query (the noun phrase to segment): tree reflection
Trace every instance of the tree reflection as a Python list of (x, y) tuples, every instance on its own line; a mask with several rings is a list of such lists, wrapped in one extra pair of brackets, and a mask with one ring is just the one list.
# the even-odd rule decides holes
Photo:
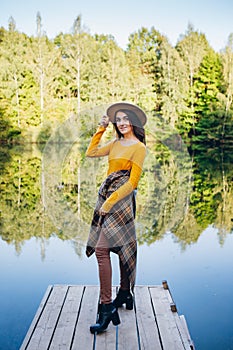
[[(232, 233), (233, 221), (233, 185), (232, 150), (228, 148), (207, 148), (193, 147), (187, 152), (180, 138), (175, 134), (163, 132), (161, 135), (158, 123), (156, 129), (151, 131), (148, 136), (148, 151), (142, 176), (137, 193), (137, 214), (136, 221), (139, 245), (145, 243), (150, 244), (164, 237), (167, 232), (172, 232), (176, 240), (184, 250), (186, 246), (196, 242), (204, 230), (211, 224), (218, 229), (219, 243), (223, 244), (228, 234)], [(73, 218), (77, 218), (77, 164), (81, 161), (81, 222), (70, 218), (66, 211), (62, 213), (57, 206), (59, 202), (55, 202), (54, 208), (58, 216), (63, 215), (64, 227), (57, 227), (44, 208), (41, 192), (42, 155), (36, 146), (22, 149), (13, 148), (9, 157), (8, 148), (2, 151), (4, 170), (1, 175), (1, 238), (9, 244), (14, 245), (16, 252), (20, 254), (24, 242), (34, 237), (40, 240), (41, 256), (44, 260), (46, 253), (46, 243), (50, 237), (55, 235), (62, 240), (70, 240), (76, 253), (81, 256), (86, 242), (98, 187), (106, 172), (106, 161), (85, 159), (79, 144), (75, 142), (66, 157), (62, 165), (61, 181), (60, 186), (54, 187), (54, 193), (59, 196), (73, 214)]]

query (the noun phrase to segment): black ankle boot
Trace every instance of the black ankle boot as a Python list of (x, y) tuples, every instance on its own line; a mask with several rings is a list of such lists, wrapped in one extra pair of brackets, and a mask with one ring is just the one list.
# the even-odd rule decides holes
[(101, 313), (102, 309), (102, 305), (104, 304), (99, 303), (98, 305), (97, 318), (96, 323), (100, 323), (98, 324), (102, 323), (102, 311)]
[(132, 310), (133, 308), (133, 297), (130, 291), (119, 289), (119, 290), (116, 297), (113, 302), (114, 306), (117, 308), (121, 307), (124, 304), (126, 304), (126, 309), (128, 310)]
[(90, 327), (90, 331), (92, 334), (96, 332), (97, 333), (104, 332), (102, 331), (106, 330), (110, 322), (112, 321), (112, 322), (115, 326), (119, 324), (120, 324), (120, 320), (117, 309), (116, 308), (112, 303), (109, 304), (102, 304), (99, 308), (99, 314), (97, 323), (91, 326)]

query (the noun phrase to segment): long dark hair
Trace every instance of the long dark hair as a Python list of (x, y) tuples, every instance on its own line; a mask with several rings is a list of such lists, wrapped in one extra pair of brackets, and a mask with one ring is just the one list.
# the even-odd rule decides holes
[(146, 144), (145, 135), (145, 131), (140, 120), (134, 112), (130, 110), (126, 109), (119, 109), (121, 110), (117, 110), (115, 114), (114, 119), (113, 125), (114, 125), (116, 131), (119, 138), (123, 138), (124, 137), (119, 130), (116, 123), (116, 115), (118, 112), (122, 112), (126, 114), (128, 116), (130, 123), (132, 126), (134, 135), (136, 136), (139, 141), (144, 143), (145, 144)]

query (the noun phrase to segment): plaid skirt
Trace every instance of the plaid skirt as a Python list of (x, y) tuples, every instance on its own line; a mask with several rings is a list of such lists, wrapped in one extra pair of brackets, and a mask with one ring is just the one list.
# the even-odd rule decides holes
[(134, 222), (136, 205), (135, 207), (135, 200), (134, 191), (132, 193), (115, 204), (109, 213), (104, 216), (99, 216), (99, 210), (104, 202), (111, 194), (128, 181), (131, 172), (124, 170), (120, 170), (109, 175), (102, 184), (99, 190), (97, 202), (95, 207), (86, 249), (86, 254), (89, 258), (94, 253), (100, 234), (104, 234), (109, 249), (118, 255), (130, 280), (131, 288), (133, 290), (135, 284), (137, 248), (135, 227)]

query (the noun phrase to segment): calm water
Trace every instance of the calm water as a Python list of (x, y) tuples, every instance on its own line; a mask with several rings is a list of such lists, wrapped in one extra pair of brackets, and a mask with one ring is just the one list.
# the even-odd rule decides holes
[[(233, 265), (232, 253), (233, 249), (233, 235), (228, 237), (223, 246), (220, 246), (216, 229), (211, 227), (203, 232), (197, 243), (182, 251), (179, 245), (174, 240), (172, 235), (168, 234), (160, 241), (149, 246), (145, 245), (139, 247), (137, 279), (137, 284), (160, 284), (163, 279), (167, 279), (174, 299), (177, 305), (179, 314), (184, 314), (197, 349), (205, 350), (210, 349), (222, 350), (233, 349), (233, 334), (232, 330), (233, 318), (233, 301), (232, 297), (233, 285), (233, 279), (232, 275)], [(20, 254), (16, 254), (14, 247), (0, 240), (1, 254), (0, 259), (1, 267), (0, 306), (1, 310), (0, 319), (0, 350), (6, 350), (18, 349), (24, 337), (46, 289), (49, 284), (98, 284), (98, 278), (95, 257), (88, 259), (84, 256), (80, 259), (75, 252), (70, 242), (64, 242), (55, 237), (43, 242), (34, 238), (25, 243)], [(116, 256), (112, 255), (113, 267), (113, 283), (118, 284), (118, 268)], [(41, 259), (41, 244), (46, 247)]]
[[(196, 159), (199, 168), (193, 168), (194, 183), (188, 189), (192, 188), (191, 198), (182, 218), (178, 211), (178, 201), (174, 202), (175, 189), (179, 184), (174, 180), (176, 172), (172, 170), (174, 165), (173, 161), (167, 161), (158, 168), (154, 167), (152, 153), (145, 165), (145, 175), (142, 179), (138, 195), (138, 219), (137, 223), (139, 238), (137, 280), (137, 284), (161, 284), (162, 280), (167, 280), (180, 314), (184, 314), (197, 350), (233, 350), (233, 275), (232, 194), (232, 163), (222, 158), (206, 157)], [(89, 181), (98, 187), (98, 180), (92, 169), (88, 171), (89, 163), (83, 166), (81, 204), (86, 220), (82, 233), (73, 232), (74, 228), (72, 218), (63, 222), (57, 222), (63, 209), (60, 196), (52, 199), (56, 205), (49, 208), (54, 214), (53, 218), (49, 217), (43, 209), (43, 189), (42, 182), (43, 168), (40, 152), (34, 148), (26, 151), (12, 150), (3, 150), (1, 181), (0, 291), (0, 350), (17, 350), (20, 346), (48, 285), (53, 284), (98, 284), (97, 264), (94, 255), (89, 260), (84, 253), (85, 241), (92, 208), (87, 207), (96, 198)], [(70, 157), (67, 161), (68, 167), (64, 166), (62, 185), (59, 189), (71, 209), (77, 205), (77, 196), (73, 171), (67, 173), (67, 169), (75, 169)], [(118, 258), (112, 254), (113, 270), (113, 283), (118, 285)], [(156, 171), (159, 184), (154, 187), (153, 175)], [(163, 191), (169, 189), (166, 199)], [(177, 210), (172, 211), (172, 204)], [(186, 200), (186, 195), (181, 197)]]

